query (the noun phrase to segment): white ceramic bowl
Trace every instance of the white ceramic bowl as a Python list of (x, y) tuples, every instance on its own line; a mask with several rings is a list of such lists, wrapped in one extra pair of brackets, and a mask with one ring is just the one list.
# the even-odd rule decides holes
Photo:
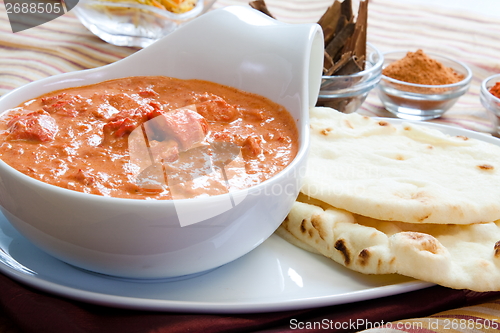
[[(210, 12), (192, 21), (150, 46), (120, 61), (100, 68), (55, 76), (31, 83), (13, 91), (0, 99), (0, 109), (5, 110), (45, 93), (65, 88), (91, 84), (110, 79), (138, 75), (163, 75), (184, 79), (197, 78), (235, 87), (242, 90), (262, 95), (286, 107), (296, 120), (299, 131), (299, 150), (297, 156), (286, 169), (274, 177), (250, 189), (212, 197), (169, 201), (161, 200), (138, 200), (103, 197), (69, 190), (46, 184), (22, 174), (0, 160), (0, 203), (2, 211), (13, 226), (25, 237), (44, 251), (65, 262), (84, 269), (104, 274), (127, 278), (146, 279), (171, 278), (199, 274), (223, 265), (244, 255), (259, 245), (274, 232), (287, 214), (299, 191), (308, 145), (308, 108), (315, 104), (320, 86), (323, 55), (323, 36), (317, 24), (292, 25), (278, 22), (248, 7), (233, 6)], [(231, 195), (237, 205), (226, 208)]]

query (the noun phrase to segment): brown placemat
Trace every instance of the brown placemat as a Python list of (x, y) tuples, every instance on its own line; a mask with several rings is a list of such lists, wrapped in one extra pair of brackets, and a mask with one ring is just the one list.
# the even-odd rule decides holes
[(0, 312), (7, 316), (11, 321), (9, 328), (19, 327), (21, 332), (32, 333), (44, 332), (71, 333), (85, 332), (92, 333), (108, 333), (113, 332), (130, 333), (145, 332), (156, 333), (205, 332), (297, 332), (298, 328), (317, 323), (315, 328), (300, 332), (324, 332), (326, 323), (335, 332), (355, 332), (366, 328), (371, 324), (432, 315), (438, 312), (493, 300), (500, 299), (500, 292), (478, 293), (465, 290), (455, 290), (439, 286), (434, 286), (421, 290), (367, 301), (317, 308), (280, 312), (240, 314), (210, 314), (139, 311), (109, 307), (79, 302), (45, 293), (17, 282), (0, 274)]

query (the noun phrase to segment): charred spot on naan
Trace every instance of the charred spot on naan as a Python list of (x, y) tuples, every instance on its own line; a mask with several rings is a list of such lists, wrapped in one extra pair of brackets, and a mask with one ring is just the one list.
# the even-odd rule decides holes
[(482, 165), (478, 165), (477, 168), (483, 171), (492, 171), (494, 170), (494, 166), (493, 166), (489, 164), (480, 164)]
[(342, 255), (344, 259), (344, 262), (345, 266), (349, 266), (351, 262), (351, 254), (345, 240), (343, 239), (339, 239), (335, 242), (334, 247), (335, 249), (341, 252)]
[(366, 249), (361, 250), (359, 254), (358, 255), (358, 264), (361, 266), (367, 266), (372, 256), (370, 250), (365, 248)]
[(313, 215), (311, 219), (311, 224), (313, 228), (317, 231), (319, 237), (323, 240), (327, 239), (326, 238), (326, 232), (322, 227), (324, 224), (320, 215)]
[(301, 223), (300, 228), (301, 233), (305, 234), (307, 231), (306, 222), (308, 221), (305, 219), (303, 219)]
[(307, 235), (312, 236), (312, 231), (307, 225), (308, 220), (307, 219), (303, 219), (301, 223), (300, 228), (301, 233), (305, 234), (309, 234)]
[(322, 134), (326, 136), (332, 131), (334, 130), (331, 128), (326, 128), (320, 131), (321, 133)]
[(428, 219), (431, 215), (430, 213), (426, 215), (425, 215), (418, 219), (418, 222), (423, 222)]
[(440, 254), (442, 251), (442, 246), (438, 240), (432, 236), (428, 234), (418, 232), (408, 231), (406, 232), (400, 232), (400, 236), (407, 240), (408, 244), (415, 247), (418, 251), (425, 251), (429, 252), (433, 254)]
[(496, 258), (500, 258), (500, 241), (497, 241), (494, 245), (494, 257)]
[[(299, 229), (303, 236), (310, 239), (316, 243), (323, 241), (327, 238), (327, 233), (324, 229), (324, 225), (322, 216), (318, 214), (314, 214), (309, 218), (302, 219)], [(287, 216), (284, 222), (288, 223), (289, 220)]]

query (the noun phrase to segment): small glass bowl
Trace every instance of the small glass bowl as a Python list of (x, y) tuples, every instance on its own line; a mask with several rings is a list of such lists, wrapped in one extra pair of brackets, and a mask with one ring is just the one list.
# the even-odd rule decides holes
[(178, 14), (152, 6), (128, 2), (120, 2), (93, 0), (80, 0), (74, 10), (75, 14), (82, 24), (86, 27), (93, 33), (105, 41), (112, 44), (120, 46), (145, 47), (151, 44), (160, 38), (174, 31), (179, 25), (192, 19), (199, 15), (204, 10), (204, 0), (197, 0), (194, 8), (184, 13)]
[[(472, 73), (469, 67), (463, 63), (444, 56), (431, 53), (427, 53), (429, 57), (441, 63), (445, 66), (453, 69), (457, 74), (461, 74), (464, 78), (459, 82), (453, 84), (439, 85), (431, 85), (415, 84), (393, 79), (382, 74), (377, 90), (380, 99), (387, 110), (400, 118), (412, 120), (426, 120), (439, 118), (454, 105), (458, 98), (467, 92), (472, 77)], [(408, 51), (393, 51), (384, 53), (384, 68), (391, 63), (405, 57)]]
[(376, 86), (380, 79), (383, 61), (383, 56), (381, 52), (371, 44), (367, 43), (366, 53), (367, 55), (367, 60), (365, 63), (366, 68), (362, 71), (351, 75), (343, 75), (323, 76), (317, 103), (316, 105), (330, 107), (344, 113), (352, 113), (356, 111), (365, 100), (369, 92)]
[(494, 116), (495, 122), (496, 120), (495, 128), (498, 134), (500, 134), (500, 99), (491, 93), (490, 94), (490, 89), (496, 84), (494, 83), (500, 82), (500, 74), (496, 74), (489, 77), (482, 81), (480, 93), (480, 99), (481, 103), (487, 110), (491, 112)]

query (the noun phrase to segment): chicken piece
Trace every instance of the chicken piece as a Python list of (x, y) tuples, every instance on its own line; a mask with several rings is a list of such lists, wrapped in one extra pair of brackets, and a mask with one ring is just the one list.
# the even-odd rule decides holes
[(196, 106), (197, 112), (209, 121), (226, 122), (231, 122), (237, 119), (239, 115), (239, 111), (235, 106), (228, 103), (220, 97), (212, 94), (209, 94), (204, 96), (200, 97), (199, 102)]
[(139, 167), (138, 173), (141, 173), (152, 165), (156, 164), (171, 163), (177, 161), (180, 153), (188, 151), (192, 148), (197, 147), (204, 141), (208, 131), (208, 125), (205, 119), (193, 110), (188, 108), (184, 108), (162, 114), (146, 122), (141, 126), (134, 129), (128, 137), (128, 145), (130, 152), (130, 157), (131, 163)]
[(123, 118), (115, 121), (111, 121), (103, 126), (103, 131), (105, 136), (112, 135), (116, 138), (120, 138), (130, 133), (138, 126), (135, 121), (129, 118)]
[(242, 154), (245, 159), (252, 159), (256, 158), (261, 154), (263, 153), (263, 149), (261, 145), (262, 139), (258, 137), (254, 136), (248, 136), (244, 142), (242, 148), (241, 147)]
[(46, 111), (41, 110), (22, 115), (16, 116), (8, 122), (8, 133), (9, 131), (8, 139), (14, 141), (24, 140), (24, 141), (47, 142), (53, 140), (58, 131), (58, 126), (55, 119)]
[(173, 140), (178, 143), (178, 148), (180, 152), (186, 151), (197, 146), (204, 141), (209, 129), (208, 124), (204, 117), (199, 114), (198, 113), (187, 108), (183, 108), (171, 112), (167, 112), (160, 115), (145, 123), (144, 124), (146, 134), (149, 141), (166, 141)]
[[(125, 93), (120, 93), (116, 94), (105, 96), (105, 98), (109, 106), (117, 111), (109, 121), (116, 121), (121, 119), (128, 118), (137, 123), (137, 127), (141, 123), (150, 119), (162, 113), (162, 106), (160, 103), (144, 98), (139, 95), (129, 95)], [(143, 92), (147, 94), (147, 91)]]
[(79, 113), (86, 112), (89, 108), (91, 106), (91, 102), (87, 99), (79, 95), (69, 95), (65, 93), (60, 94), (55, 96), (42, 98), (43, 110), (51, 114), (57, 113), (57, 114), (70, 117), (76, 117)]
[(108, 101), (110, 105), (120, 111), (125, 110), (133, 110), (137, 109), (141, 107), (141, 104), (138, 99), (135, 98), (125, 93), (116, 93), (118, 94), (109, 95), (108, 97)]

